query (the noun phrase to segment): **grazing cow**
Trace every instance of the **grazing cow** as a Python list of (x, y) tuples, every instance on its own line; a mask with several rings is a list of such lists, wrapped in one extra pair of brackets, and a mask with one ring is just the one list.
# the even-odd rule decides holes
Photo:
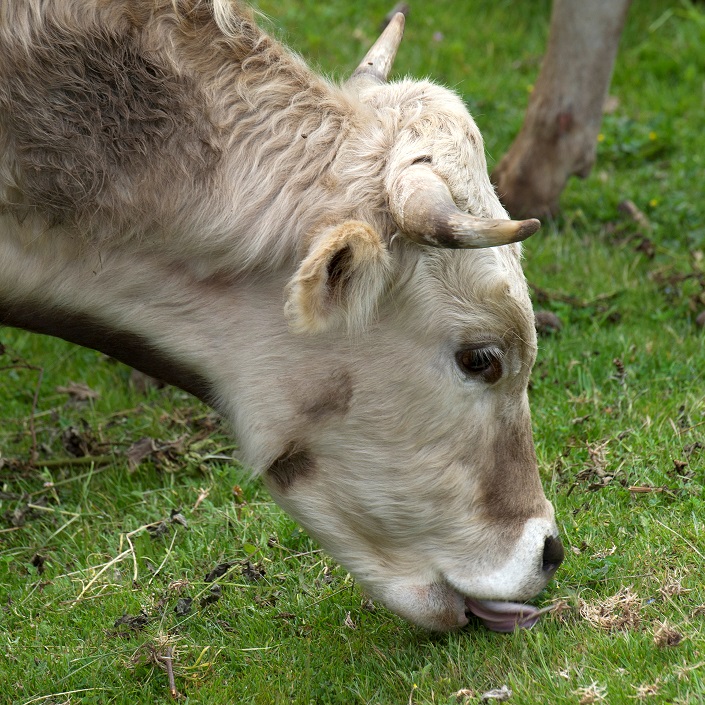
[(276, 501), (358, 578), (370, 595), (417, 624), (438, 631), (464, 625), (473, 610), (497, 630), (533, 623), (536, 612), (511, 602), (531, 599), (546, 585), (563, 557), (551, 506), (541, 489), (532, 439), (526, 387), (536, 352), (533, 314), (520, 264), (520, 242), (537, 230), (538, 221), (509, 221), (489, 182), (480, 133), (457, 95), (428, 81), (385, 82), (402, 33), (403, 15), (395, 18), (347, 83), (334, 86), (257, 28), (248, 12), (225, 0), (0, 0), (0, 323), (57, 336), (104, 352), (193, 393), (223, 413), (232, 424), (246, 462), (263, 477)]

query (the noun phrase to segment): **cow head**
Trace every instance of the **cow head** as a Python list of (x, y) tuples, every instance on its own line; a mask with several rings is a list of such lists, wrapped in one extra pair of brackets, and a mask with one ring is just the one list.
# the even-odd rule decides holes
[[(466, 610), (484, 600), (521, 601), (534, 597), (548, 583), (563, 556), (551, 506), (541, 488), (533, 444), (527, 389), (536, 350), (534, 319), (516, 242), (536, 232), (538, 221), (509, 221), (488, 180), (481, 136), (460, 100), (447, 90), (425, 82), (383, 83), (375, 64), (391, 65), (377, 44), (351, 81), (361, 100), (379, 116), (392, 115), (394, 139), (386, 155), (383, 186), (392, 233), (379, 232), (386, 226), (358, 220), (330, 224), (311, 238), (308, 253), (288, 287), (287, 312), (291, 326), (300, 333), (292, 350), (287, 344), (287, 376), (308, 381), (293, 393), (301, 422), (289, 429), (289, 440), (270, 461), (265, 476), (274, 498), (363, 583), (367, 591), (400, 615), (430, 629), (449, 629), (467, 623)], [(385, 34), (400, 33), (401, 18)]]

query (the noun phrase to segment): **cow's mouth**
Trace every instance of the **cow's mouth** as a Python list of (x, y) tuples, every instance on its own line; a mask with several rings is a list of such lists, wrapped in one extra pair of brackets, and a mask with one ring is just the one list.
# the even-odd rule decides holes
[(488, 629), (499, 632), (511, 632), (519, 628), (532, 628), (538, 621), (543, 614), (553, 610), (555, 606), (550, 606), (540, 609), (528, 604), (466, 598), (465, 603), (466, 610), (479, 618)]

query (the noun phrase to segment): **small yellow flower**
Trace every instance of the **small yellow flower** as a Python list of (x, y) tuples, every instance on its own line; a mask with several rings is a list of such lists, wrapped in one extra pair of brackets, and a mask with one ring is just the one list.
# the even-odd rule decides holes
[(658, 199), (654, 198), (649, 201), (649, 203), (650, 207), (655, 208), (659, 203)]
[(606, 139), (605, 138), (604, 134), (600, 133), (599, 133), (597, 137), (597, 140), (598, 142), (602, 142)]
[(526, 88), (526, 89), (528, 93), (533, 93), (534, 89), (534, 85), (532, 84), (528, 84)]
[(654, 131), (650, 131), (648, 136), (649, 138), (649, 140), (654, 141), (657, 139), (657, 135)]

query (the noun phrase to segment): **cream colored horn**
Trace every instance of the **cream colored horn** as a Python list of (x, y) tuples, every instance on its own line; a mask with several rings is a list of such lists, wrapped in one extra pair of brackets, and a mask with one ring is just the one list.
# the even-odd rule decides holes
[(428, 167), (420, 165), (412, 165), (401, 173), (393, 183), (389, 194), (391, 214), (402, 233), (418, 243), (441, 248), (470, 249), (494, 247), (524, 240), (536, 232), (542, 224), (536, 219), (517, 221), (506, 219), (491, 219), (472, 216), (457, 207), (445, 182)]
[(385, 83), (390, 72), (404, 32), (405, 17), (403, 13), (397, 12), (394, 16), (352, 75), (348, 82), (355, 82), (360, 79), (370, 79), (378, 83)]

